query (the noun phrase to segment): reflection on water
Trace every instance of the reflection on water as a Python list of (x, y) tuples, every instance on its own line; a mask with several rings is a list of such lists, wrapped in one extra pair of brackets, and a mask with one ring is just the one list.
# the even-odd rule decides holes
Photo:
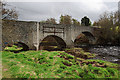
[(97, 54), (98, 55), (94, 58), (92, 59), (99, 59), (112, 62), (120, 64), (120, 60), (119, 62), (120, 56), (120, 46), (78, 46), (80, 47), (84, 49), (84, 50), (88, 52)]

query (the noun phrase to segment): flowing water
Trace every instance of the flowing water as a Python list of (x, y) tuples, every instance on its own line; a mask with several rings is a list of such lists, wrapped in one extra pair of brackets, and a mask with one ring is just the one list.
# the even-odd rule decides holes
[(88, 52), (97, 54), (98, 55), (94, 58), (92, 59), (98, 59), (112, 62), (120, 64), (120, 59), (119, 61), (120, 57), (120, 46), (90, 46), (92, 47), (85, 46), (87, 47), (82, 47), (85, 51), (89, 51)]

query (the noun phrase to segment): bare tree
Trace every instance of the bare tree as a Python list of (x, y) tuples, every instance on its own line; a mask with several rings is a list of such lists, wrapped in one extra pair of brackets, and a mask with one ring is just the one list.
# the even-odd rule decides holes
[(14, 9), (9, 9), (5, 6), (7, 6), (7, 3), (0, 2), (1, 5), (2, 3), (2, 19), (17, 20), (18, 18), (18, 14), (16, 10)]

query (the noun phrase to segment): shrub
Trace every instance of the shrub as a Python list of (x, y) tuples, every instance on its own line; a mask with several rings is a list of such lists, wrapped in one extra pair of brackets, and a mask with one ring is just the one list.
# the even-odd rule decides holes
[(10, 46), (12, 47), (5, 47), (5, 49), (3, 50), (8, 51), (19, 51), (23, 49), (22, 47), (18, 47), (15, 45)]

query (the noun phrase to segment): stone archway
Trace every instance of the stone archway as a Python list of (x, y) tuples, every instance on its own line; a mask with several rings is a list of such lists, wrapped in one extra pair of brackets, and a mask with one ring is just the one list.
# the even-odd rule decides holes
[(63, 39), (55, 35), (49, 35), (43, 39), (39, 45), (39, 49), (50, 50), (63, 50), (66, 46), (66, 44)]
[(75, 41), (74, 39), (74, 44), (77, 45), (83, 45), (86, 44), (84, 45), (93, 44), (95, 43), (95, 38), (92, 33), (88, 32), (89, 31), (85, 31), (81, 33), (76, 37)]

